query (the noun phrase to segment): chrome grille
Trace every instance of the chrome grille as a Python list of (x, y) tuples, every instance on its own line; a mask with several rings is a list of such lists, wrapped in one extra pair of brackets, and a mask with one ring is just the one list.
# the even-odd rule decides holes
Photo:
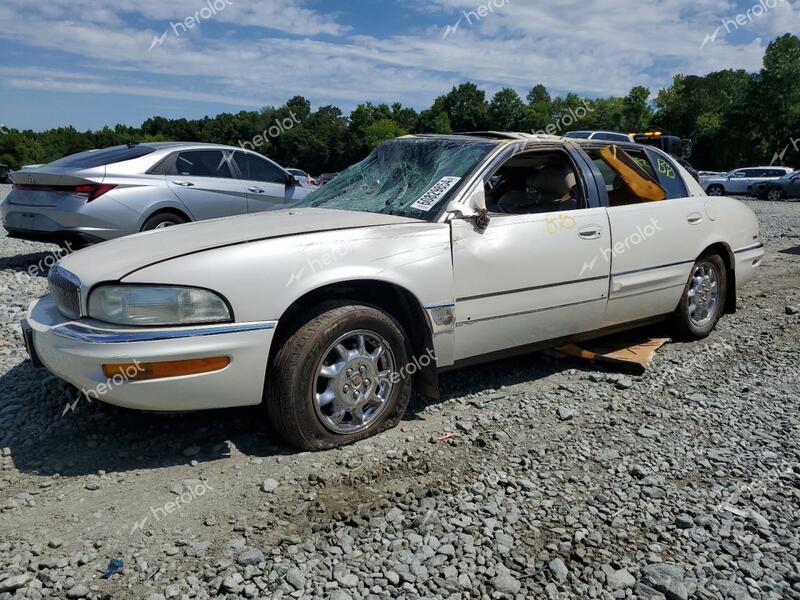
[(80, 281), (75, 275), (57, 265), (50, 269), (48, 276), (48, 282), (50, 292), (53, 297), (60, 312), (64, 315), (71, 318), (79, 318), (81, 314), (80, 305)]

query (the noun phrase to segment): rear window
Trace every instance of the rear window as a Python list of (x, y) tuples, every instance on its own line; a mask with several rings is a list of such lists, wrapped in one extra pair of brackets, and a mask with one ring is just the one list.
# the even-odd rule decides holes
[(626, 135), (617, 133), (599, 133), (594, 135), (593, 139), (601, 140), (606, 141), (618, 141), (629, 142), (630, 138)]
[(689, 195), (687, 189), (683, 180), (675, 165), (665, 156), (656, 152), (650, 152), (651, 158), (659, 183), (667, 192), (669, 198), (684, 198)]
[(564, 137), (575, 139), (589, 139), (591, 132), (579, 131), (574, 131), (572, 132), (568, 132)]
[(102, 149), (92, 150), (67, 156), (50, 163), (49, 166), (65, 168), (86, 169), (131, 160), (145, 156), (155, 151), (155, 148), (141, 145), (133, 146), (118, 146)]

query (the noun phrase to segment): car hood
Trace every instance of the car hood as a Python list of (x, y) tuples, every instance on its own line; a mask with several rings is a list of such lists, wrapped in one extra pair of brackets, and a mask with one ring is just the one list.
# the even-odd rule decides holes
[(79, 277), (84, 285), (90, 286), (100, 282), (118, 280), (133, 272), (153, 264), (173, 258), (216, 248), (260, 240), (317, 232), (388, 225), (403, 223), (423, 223), (419, 220), (383, 214), (316, 208), (301, 208), (276, 211), (210, 220), (136, 234), (95, 245), (67, 256), (60, 260), (59, 265)]

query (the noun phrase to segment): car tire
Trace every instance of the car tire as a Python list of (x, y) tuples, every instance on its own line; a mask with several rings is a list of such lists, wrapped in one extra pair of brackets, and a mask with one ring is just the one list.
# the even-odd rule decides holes
[[(408, 405), (412, 387), (409, 364), (411, 353), (407, 338), (401, 326), (389, 315), (376, 307), (358, 304), (331, 304), (321, 308), (283, 342), (267, 371), (264, 396), (267, 413), (278, 434), (291, 445), (303, 450), (316, 451), (345, 446), (392, 428), (400, 421)], [(383, 352), (375, 358), (379, 345)]]
[(717, 254), (707, 254), (698, 259), (694, 264), (677, 309), (673, 315), (673, 326), (677, 339), (688, 340), (696, 340), (705, 338), (711, 333), (724, 313), (726, 304), (728, 279), (726, 266), (722, 258)]
[(162, 212), (154, 215), (147, 219), (143, 225), (140, 231), (147, 231), (179, 225), (188, 222), (185, 218), (175, 213), (169, 212)]
[(725, 190), (722, 185), (715, 184), (708, 187), (707, 192), (708, 196), (725, 196)]
[(783, 192), (780, 188), (776, 187), (772, 187), (767, 190), (766, 195), (767, 200), (775, 202), (783, 200), (785, 196)]

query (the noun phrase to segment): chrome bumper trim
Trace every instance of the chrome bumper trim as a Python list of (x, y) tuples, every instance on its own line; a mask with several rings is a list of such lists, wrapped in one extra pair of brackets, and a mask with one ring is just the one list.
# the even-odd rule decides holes
[(277, 321), (224, 324), (198, 327), (135, 331), (136, 330), (106, 330), (77, 323), (69, 323), (53, 328), (52, 333), (61, 337), (72, 340), (90, 343), (101, 343), (108, 344), (141, 342), (187, 338), (274, 329), (277, 325)]
[(764, 244), (762, 243), (757, 243), (750, 246), (745, 247), (734, 251), (735, 254), (737, 254), (764, 248)]

